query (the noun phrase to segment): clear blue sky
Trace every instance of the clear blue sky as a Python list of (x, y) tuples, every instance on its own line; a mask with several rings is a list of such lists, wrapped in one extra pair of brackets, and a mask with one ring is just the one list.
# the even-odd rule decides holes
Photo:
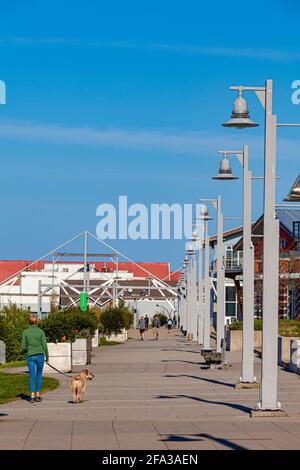
[[(253, 130), (240, 131), (221, 128), (221, 123), (229, 118), (234, 94), (227, 89), (230, 84), (263, 85), (266, 78), (274, 79), (274, 110), (281, 122), (300, 122), (300, 105), (296, 106), (291, 103), (291, 82), (300, 78), (299, 9), (297, 1), (253, 1), (249, 4), (234, 0), (230, 2), (171, 1), (59, 0), (43, 1), (3, 0), (1, 4), (0, 77), (7, 85), (7, 104), (0, 107), (1, 212), (1, 258), (35, 258), (84, 229), (95, 232), (97, 222), (96, 207), (103, 202), (116, 203), (119, 195), (128, 195), (129, 203), (195, 203), (202, 197), (223, 196), (224, 214), (230, 217), (240, 217), (242, 182), (219, 183), (209, 179), (217, 170), (219, 162), (216, 152), (219, 148), (249, 144), (252, 172), (261, 176), (263, 171), (263, 126)], [(299, 172), (300, 133), (297, 129), (278, 129), (278, 201), (282, 200)], [(175, 269), (183, 257), (184, 241), (116, 241), (111, 244), (136, 260), (171, 261)], [(255, 96), (248, 94), (251, 117), (263, 125), (263, 112)], [(261, 182), (254, 182), (254, 217), (260, 215), (262, 208)], [(241, 174), (238, 164), (233, 160), (234, 172)], [(226, 222), (226, 229), (234, 223)]]

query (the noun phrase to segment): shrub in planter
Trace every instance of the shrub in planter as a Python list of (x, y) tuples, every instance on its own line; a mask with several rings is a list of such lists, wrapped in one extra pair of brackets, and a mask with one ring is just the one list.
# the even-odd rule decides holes
[[(231, 324), (229, 328), (231, 330), (242, 330), (243, 328), (243, 321), (237, 320), (232, 323)], [(262, 329), (262, 320), (254, 320), (254, 330), (257, 331), (261, 331)]]
[(300, 337), (300, 322), (296, 320), (279, 320), (279, 335), (286, 337)]
[(120, 334), (125, 326), (125, 322), (123, 317), (119, 309), (117, 308), (112, 308), (104, 310), (101, 314), (101, 321), (102, 327), (101, 329), (103, 334), (107, 336), (111, 336), (113, 334), (117, 335)]
[(125, 306), (125, 302), (122, 300), (120, 300), (119, 303), (118, 307), (117, 307), (122, 316), (124, 320), (124, 328), (127, 330), (129, 330), (132, 325), (134, 320), (134, 316), (132, 311), (127, 307)]
[(165, 326), (167, 324), (168, 318), (165, 314), (161, 313), (157, 313), (156, 315), (155, 313), (155, 318), (157, 318), (159, 320), (160, 324), (160, 326)]
[(43, 319), (40, 323), (40, 326), (44, 331), (48, 342), (74, 342), (76, 338), (88, 338), (93, 335), (97, 327), (97, 321), (94, 315), (90, 311), (83, 312), (77, 308), (70, 308), (64, 311), (59, 311), (49, 314), (47, 318)]
[(58, 312), (51, 313), (44, 319), (40, 322), (39, 326), (44, 330), (46, 336), (47, 342), (52, 343), (66, 342), (70, 342), (74, 341), (79, 330), (74, 327), (74, 319), (72, 313), (67, 311), (56, 311)]
[(31, 310), (17, 307), (15, 304), (11, 304), (11, 305), (3, 307), (0, 312), (0, 340), (4, 341), (6, 348), (6, 361), (14, 361), (23, 359), (26, 355), (21, 347), (21, 341), (23, 332), (28, 326), (28, 316)]
[(98, 307), (95, 306), (90, 308), (89, 309), (88, 311), (95, 317), (97, 324), (96, 330), (101, 328), (101, 316), (102, 310)]
[(66, 311), (67, 314), (71, 315), (73, 322), (73, 328), (76, 333), (76, 338), (89, 338), (93, 336), (98, 326), (98, 321), (96, 317), (93, 313), (88, 310), (85, 313), (78, 309), (73, 308)]

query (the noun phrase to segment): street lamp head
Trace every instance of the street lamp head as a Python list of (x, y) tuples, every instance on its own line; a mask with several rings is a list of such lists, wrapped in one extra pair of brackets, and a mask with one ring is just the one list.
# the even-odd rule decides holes
[(212, 179), (219, 180), (231, 180), (238, 179), (238, 177), (234, 176), (232, 173), (231, 165), (230, 161), (227, 157), (225, 153), (224, 156), (220, 163), (219, 172), (217, 176), (212, 177)]
[(206, 221), (211, 220), (212, 220), (212, 218), (209, 214), (207, 204), (201, 204), (200, 210), (200, 214), (199, 219)]
[(194, 248), (192, 244), (189, 244), (187, 247), (186, 253), (188, 254), (186, 255), (193, 255), (194, 253)]
[(255, 127), (259, 125), (251, 120), (249, 114), (247, 102), (242, 95), (242, 90), (238, 90), (238, 96), (235, 100), (231, 117), (231, 119), (222, 125), (225, 127), (232, 127), (240, 129), (251, 127)]
[(196, 241), (198, 238), (198, 232), (197, 231), (193, 231), (192, 234), (191, 239), (193, 240), (191, 241)]
[(283, 200), (286, 201), (292, 202), (295, 201), (300, 201), (300, 176), (299, 174), (289, 193), (285, 199)]

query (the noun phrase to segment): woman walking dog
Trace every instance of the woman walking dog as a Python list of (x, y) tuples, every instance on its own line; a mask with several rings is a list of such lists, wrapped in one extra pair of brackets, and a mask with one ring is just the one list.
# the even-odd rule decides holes
[(30, 399), (30, 403), (39, 402), (42, 400), (40, 394), (42, 383), (42, 373), (44, 365), (44, 360), (48, 361), (48, 351), (46, 339), (44, 331), (37, 326), (38, 318), (36, 315), (31, 314), (28, 318), (29, 325), (23, 333), (22, 340), (22, 349), (26, 351), (27, 361), (30, 377), (30, 391), (31, 395)]

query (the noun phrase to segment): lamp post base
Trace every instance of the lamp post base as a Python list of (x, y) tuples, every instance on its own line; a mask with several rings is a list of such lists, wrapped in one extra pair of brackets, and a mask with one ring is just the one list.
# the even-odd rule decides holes
[(260, 384), (256, 382), (244, 382), (240, 381), (236, 383), (235, 384), (235, 389), (258, 389), (260, 386)]
[(280, 409), (276, 410), (251, 410), (250, 416), (253, 418), (266, 418), (288, 417), (288, 413), (283, 410)]

